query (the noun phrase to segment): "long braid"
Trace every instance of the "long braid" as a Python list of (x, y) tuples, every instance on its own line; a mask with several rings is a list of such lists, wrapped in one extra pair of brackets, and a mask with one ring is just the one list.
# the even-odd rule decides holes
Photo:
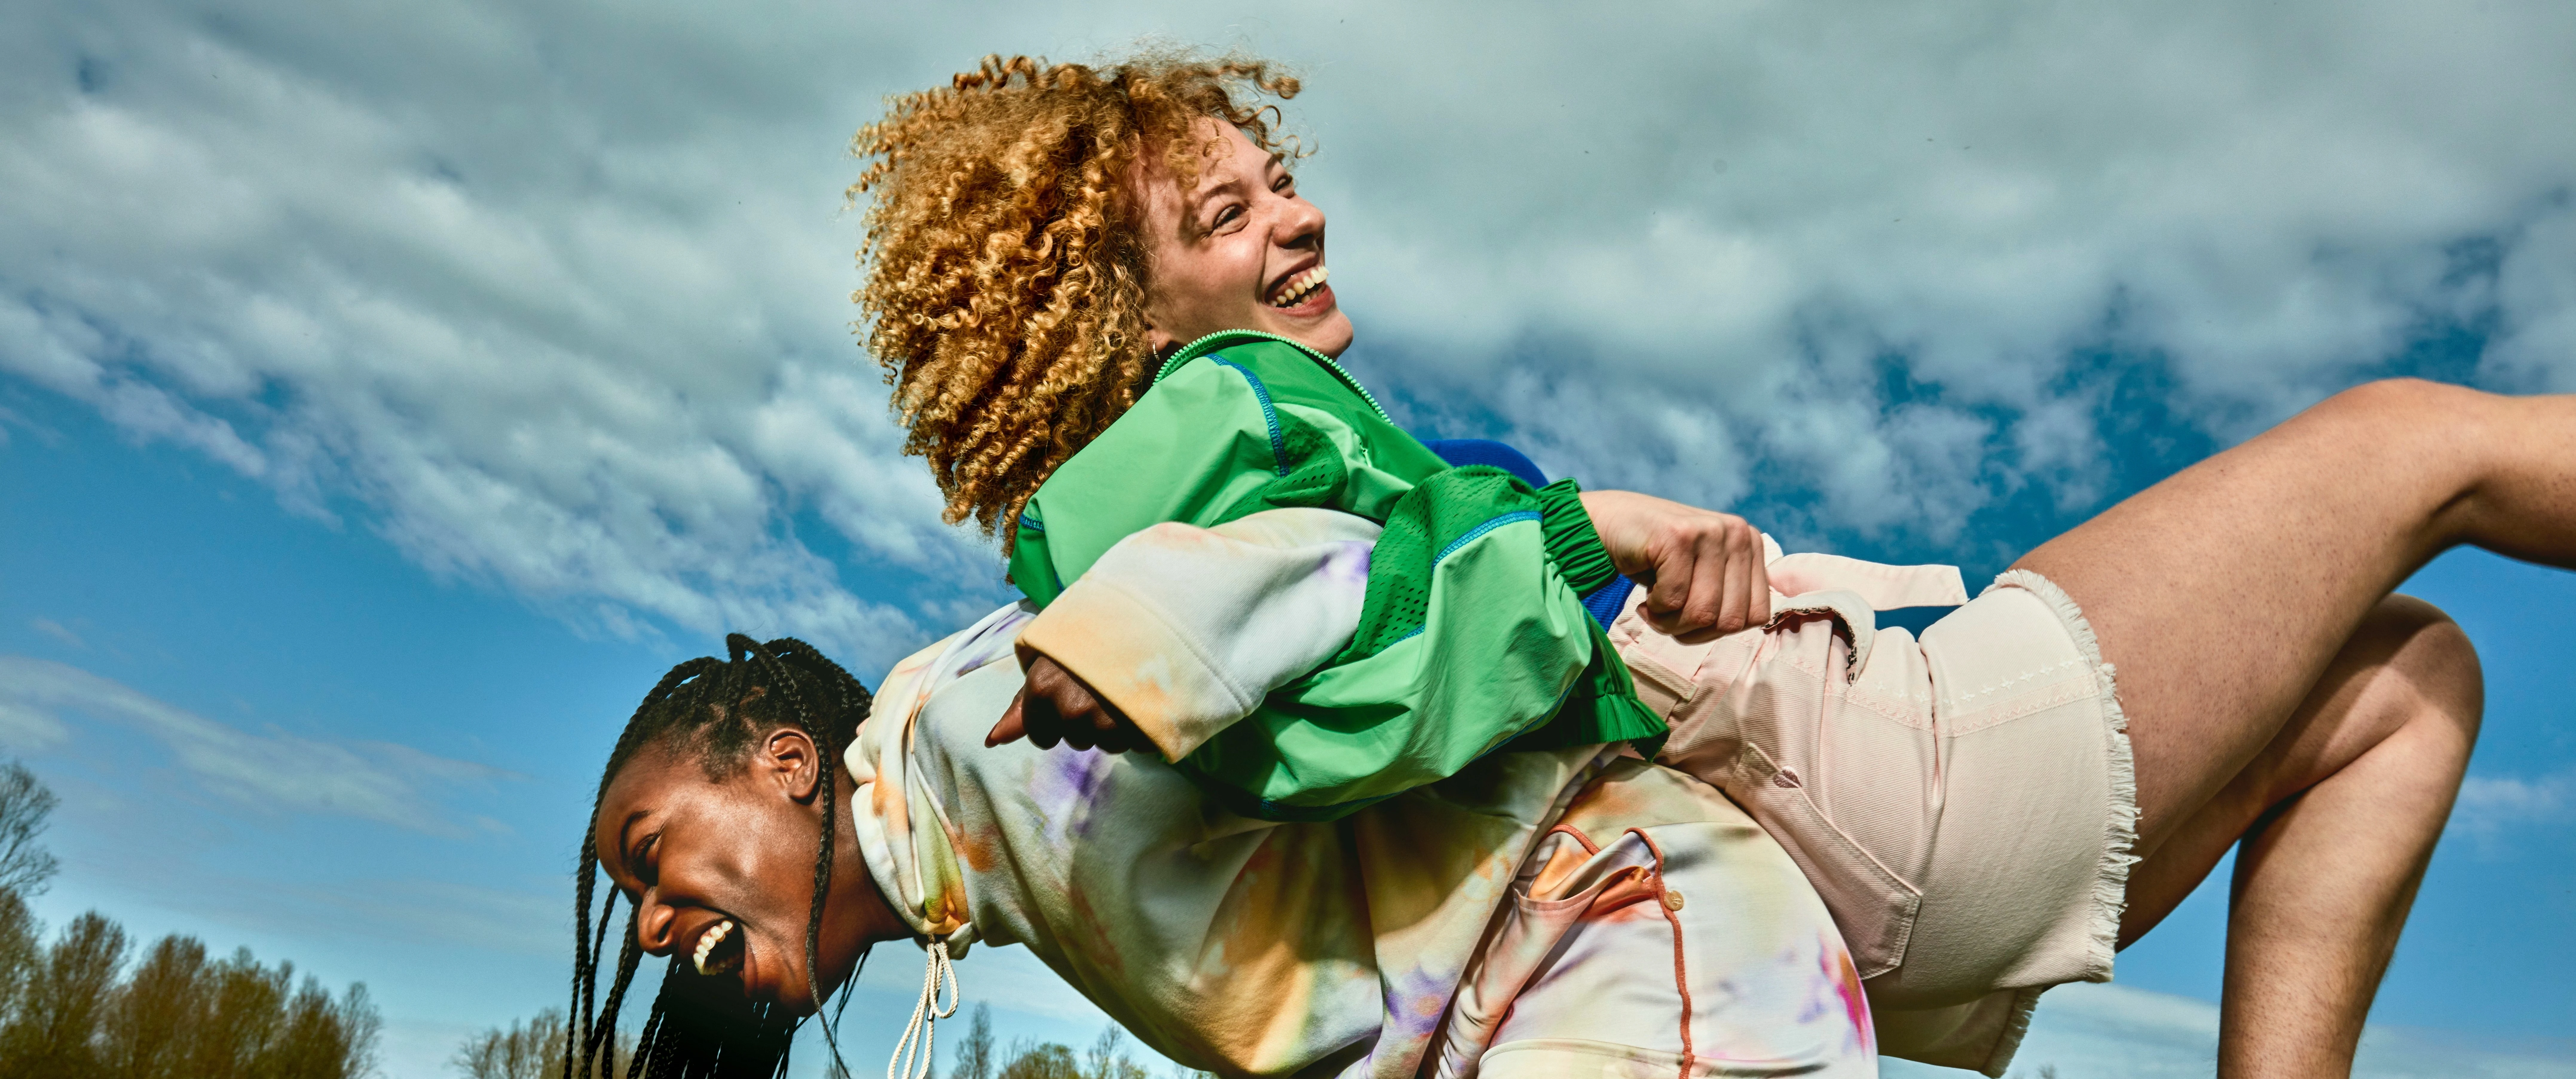
[[(607, 787), (625, 765), (647, 746), (665, 742), (696, 754), (715, 777), (723, 766), (744, 755), (761, 731), (792, 725), (815, 742), (822, 821), (813, 898), (806, 935), (807, 974), (819, 1016), (824, 1002), (819, 946), (837, 842), (839, 760), (871, 703), (869, 691), (844, 669), (801, 640), (782, 638), (764, 643), (736, 634), (727, 636), (727, 661), (704, 657), (679, 664), (664, 676), (628, 721), (604, 769), (591, 814), (594, 822)], [(628, 1079), (769, 1078), (783, 1075), (796, 1021), (774, 1007), (748, 1003), (731, 983), (684, 971), (685, 958), (672, 959), (642, 1027)], [(586, 827), (576, 888), (576, 948), (573, 993), (576, 1017), (568, 1032), (563, 1079), (604, 1077), (614, 1069), (617, 1019), (643, 954), (634, 930), (642, 911), (633, 909), (604, 1007), (594, 1010), (607, 929), (621, 893), (611, 892), (594, 930), (591, 920), (600, 852)], [(835, 1066), (845, 1075), (831, 1021), (822, 1022)]]
[[(587, 1046), (590, 1042), (600, 946), (593, 939), (589, 924), (599, 862), (591, 829), (585, 826), (579, 849), (579, 866), (576, 873), (576, 957), (562, 1077), (573, 1079), (575, 1044)], [(612, 753), (612, 762), (620, 762), (633, 751), (631, 744), (648, 713), (665, 701), (682, 682), (707, 672), (712, 659), (703, 658), (678, 664), (663, 676), (634, 712)], [(594, 797), (591, 815), (594, 819), (609, 778), (604, 775)], [(613, 895), (602, 911), (599, 930), (603, 937), (615, 900)], [(580, 1065), (585, 1076), (593, 1073), (586, 1049)]]
[[(819, 940), (835, 858), (837, 815), (837, 788), (835, 768), (839, 750), (830, 734), (821, 728), (787, 664), (778, 652), (739, 634), (728, 636), (728, 648), (739, 663), (746, 654), (756, 659), (765, 673), (771, 673), (789, 705), (789, 712), (818, 747), (817, 778), (822, 821), (806, 938), (807, 978), (837, 1075), (848, 1074), (846, 1062), (841, 1059), (830, 1021), (821, 1014), (827, 993), (821, 982)], [(784, 646), (793, 639), (782, 639), (778, 644)]]
[[(591, 1032), (584, 1048), (585, 1059), (601, 1059), (613, 1072), (615, 1027), (632, 978), (639, 967), (643, 954), (634, 930), (641, 908), (631, 908), (613, 988), (599, 1016), (596, 1029)], [(604, 1044), (611, 1050), (602, 1056), (599, 1051)]]

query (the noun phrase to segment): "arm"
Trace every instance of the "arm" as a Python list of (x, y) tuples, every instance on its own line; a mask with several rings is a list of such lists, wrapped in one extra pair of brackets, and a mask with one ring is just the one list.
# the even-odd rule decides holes
[[(1168, 523), (1131, 536), (1105, 554), (1029, 627), (1018, 642), (1028, 687), (987, 739), (992, 745), (1029, 735), (1043, 748), (1062, 740), (1078, 749), (1153, 749), (1174, 762), (1345, 647), (1358, 622), (1377, 525), (1355, 516), (1323, 510), (1276, 510), (1206, 530)], [(1602, 527), (1612, 557), (1663, 589), (1650, 589), (1646, 615), (1661, 628), (1732, 630), (1767, 620), (1771, 597), (1761, 535), (1739, 518), (1625, 492), (1584, 492), (1583, 506)]]
[[(1192, 362), (1185, 355), (1130, 412), (1047, 481), (1022, 515), (1012, 562), (1015, 582), (1050, 612), (1111, 548), (1141, 530), (1172, 521), (1205, 529), (1270, 509), (1304, 507), (1339, 510), (1386, 524), (1371, 561), (1362, 612), (1345, 647), (1239, 716), (1226, 712), (1199, 724), (1205, 740), (1171, 739), (1182, 767), (1241, 813), (1275, 819), (1331, 819), (1392, 793), (1440, 779), (1510, 741), (1528, 748), (1661, 738), (1664, 725), (1638, 702), (1626, 673), (1578, 596), (1612, 576), (1613, 562), (1572, 483), (1535, 490), (1495, 468), (1451, 469), (1391, 423), (1328, 363), (1285, 344), (1255, 342)], [(1099, 644), (1096, 631), (1072, 645), (1036, 648), (1080, 678), (1056, 683), (1067, 696), (1092, 696), (1129, 710), (1117, 686), (1076, 695), (1085, 667), (1114, 672), (1117, 662), (1067, 661), (1072, 651)]]
[(1032, 622), (1019, 640), (1032, 679), (1017, 716), (1006, 718), (993, 739), (1006, 741), (1023, 721), (1039, 740), (1118, 749), (1153, 746), (1243, 813), (1275, 819), (1324, 819), (1450, 774), (1517, 737), (1529, 748), (1656, 737), (1662, 724), (1635, 703), (1624, 673), (1577, 596), (1613, 572), (1571, 482), (1536, 491), (1492, 469), (1463, 469), (1428, 480), (1403, 498), (1381, 538), (1367, 521), (1326, 510), (1272, 511), (1212, 529), (1163, 524), (1122, 541)]

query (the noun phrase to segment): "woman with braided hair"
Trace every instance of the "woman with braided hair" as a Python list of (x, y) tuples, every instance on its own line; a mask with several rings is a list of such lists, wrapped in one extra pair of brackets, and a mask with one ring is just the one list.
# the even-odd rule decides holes
[[(808, 971), (853, 967), (865, 940), (898, 937), (901, 926), (878, 905), (830, 902), (875, 893), (846, 828), (849, 780), (835, 764), (867, 715), (871, 695), (841, 667), (798, 639), (759, 642), (735, 633), (727, 638), (729, 661), (703, 657), (674, 666), (644, 699), (611, 752), (595, 801), (596, 827), (586, 830), (578, 873), (572, 1013), (578, 1026), (567, 1045), (566, 1074), (604, 1075), (622, 1008), (645, 949), (685, 931), (701, 943), (692, 958), (700, 970), (731, 974), (731, 979), (665, 978), (654, 1000), (634, 1055), (642, 1074), (679, 1077), (769, 1075), (782, 1064), (803, 1003), (817, 999)], [(650, 896), (664, 903), (634, 910), (602, 1005), (598, 975), (618, 895), (594, 911), (596, 870), (603, 866), (628, 900)], [(765, 916), (715, 927), (699, 914), (680, 919), (668, 900), (684, 898), (704, 909), (759, 908)], [(709, 877), (692, 858), (718, 861), (731, 890), (689, 891)], [(780, 793), (781, 799), (721, 799), (727, 789), (763, 782)], [(803, 918), (791, 917), (776, 899), (801, 891)], [(774, 842), (704, 842), (749, 836)], [(792, 820), (782, 829), (772, 819), (783, 813)]]
[[(931, 1023), (955, 1008), (954, 960), (974, 944), (1026, 946), (1143, 1041), (1179, 1061), (1229, 1074), (1558, 1074), (1571, 1057), (1545, 1038), (1494, 1038), (1515, 998), (1540, 993), (1621, 1006), (1623, 991), (1680, 1002), (1679, 1025), (1657, 1007), (1625, 1008), (1584, 1032), (1666, 1069), (1858, 1077), (1875, 1073), (1858, 979), (1823, 907), (1775, 842), (1717, 793), (1672, 771), (1589, 747), (1505, 754), (1331, 822), (1272, 822), (1231, 814), (1173, 767), (1141, 755), (1050, 752), (1026, 742), (987, 748), (983, 736), (1022, 684), (1012, 645), (1030, 613), (1014, 604), (897, 665), (875, 700), (803, 643), (730, 637), (731, 662), (696, 659), (672, 669), (636, 712), (604, 771), (580, 878), (573, 1040), (565, 1074), (602, 1075), (616, 1021), (643, 954), (672, 957), (636, 1049), (636, 1074), (657, 1077), (773, 1076), (797, 1022), (849, 981), (874, 942), (920, 940), (928, 962), (923, 995), (890, 1075), (925, 1076), (936, 1048)], [(632, 905), (606, 1002), (596, 1007), (603, 939), (621, 898)], [(617, 888), (591, 926), (594, 866)], [(1673, 959), (1688, 938), (1692, 970)]]

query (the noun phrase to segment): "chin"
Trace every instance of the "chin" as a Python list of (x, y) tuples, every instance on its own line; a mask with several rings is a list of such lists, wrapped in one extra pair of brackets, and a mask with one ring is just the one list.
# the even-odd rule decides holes
[(1350, 320), (1336, 307), (1327, 310), (1321, 317), (1297, 319), (1267, 329), (1272, 332), (1295, 341), (1327, 356), (1336, 358), (1352, 344), (1355, 334)]

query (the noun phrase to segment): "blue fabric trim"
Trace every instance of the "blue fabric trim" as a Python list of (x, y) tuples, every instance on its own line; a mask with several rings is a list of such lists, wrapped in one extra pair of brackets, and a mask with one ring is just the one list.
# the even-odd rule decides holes
[(1501, 468), (1535, 488), (1547, 487), (1548, 478), (1528, 457), (1505, 443), (1482, 439), (1444, 439), (1424, 442), (1426, 447), (1453, 467), (1483, 465)]
[(1019, 527), (1023, 530), (1041, 535), (1045, 534), (1046, 530), (1042, 520), (1030, 514), (1024, 509), (1019, 518)]
[(1287, 463), (1282, 430), (1271, 398), (1262, 380), (1247, 368), (1224, 358), (1219, 354), (1207, 358), (1220, 365), (1235, 370), (1247, 380), (1261, 407), (1274, 455), (1274, 469), (1277, 475), (1286, 476), (1290, 470)]
[[(1443, 439), (1425, 441), (1425, 446), (1453, 467), (1484, 465), (1501, 468), (1535, 488), (1547, 487), (1549, 481), (1545, 473), (1523, 453), (1503, 442), (1481, 439)], [(1625, 608), (1636, 584), (1621, 574), (1580, 600), (1588, 612), (1606, 630)]]
[(1623, 575), (1616, 575), (1609, 582), (1581, 599), (1582, 604), (1596, 621), (1606, 630), (1626, 608), (1636, 583)]
[(1541, 521), (1542, 514), (1534, 509), (1504, 513), (1479, 524), (1444, 547), (1435, 557), (1435, 566), (1467, 544), (1494, 530), (1512, 523)]

